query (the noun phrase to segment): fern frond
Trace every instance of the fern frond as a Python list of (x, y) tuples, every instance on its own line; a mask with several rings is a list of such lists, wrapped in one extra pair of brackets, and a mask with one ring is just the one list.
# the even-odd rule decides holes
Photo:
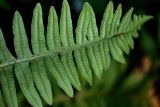
[[(141, 16), (133, 15), (132, 19), (133, 7), (122, 17), (122, 4), (118, 5), (117, 9), (114, 11), (113, 3), (110, 1), (105, 10), (101, 24), (100, 30), (99, 32), (96, 24), (96, 20), (94, 12), (91, 6), (87, 3), (85, 3), (81, 12), (78, 20), (77, 25), (75, 32), (75, 37), (73, 31), (72, 22), (69, 4), (68, 4), (67, 0), (64, 0), (62, 6), (60, 21), (59, 25), (58, 20), (57, 13), (52, 5), (49, 12), (47, 29), (44, 28), (43, 22), (43, 18), (41, 6), (38, 2), (33, 12), (33, 16), (31, 26), (31, 45), (32, 49), (29, 48), (29, 44), (23, 21), (21, 15), (16, 11), (14, 15), (13, 24), (14, 43), (16, 55), (16, 58), (13, 57), (6, 46), (1, 29), (0, 32), (0, 80), (1, 86), (5, 101), (9, 107), (16, 107), (18, 106), (16, 94), (16, 89), (14, 79), (14, 72), (17, 79), (22, 92), (27, 100), (32, 106), (37, 107), (43, 107), (41, 97), (47, 104), (51, 105), (53, 101), (53, 98), (51, 86), (50, 79), (47, 74), (51, 74), (50, 77), (54, 77), (57, 82), (59, 86), (68, 96), (73, 97), (74, 93), (73, 91), (73, 87), (80, 91), (81, 87), (80, 76), (84, 79), (90, 84), (92, 84), (93, 78), (93, 72), (99, 80), (104, 71), (107, 71), (110, 66), (110, 62), (111, 58), (119, 62), (124, 63), (125, 59), (123, 53), (129, 54), (130, 50), (134, 48), (134, 43), (133, 38), (138, 37), (138, 31), (143, 24), (147, 21), (153, 17), (151, 16)], [(2, 96), (0, 91), (0, 101), (2, 101)], [(44, 33), (47, 30), (46, 36)]]

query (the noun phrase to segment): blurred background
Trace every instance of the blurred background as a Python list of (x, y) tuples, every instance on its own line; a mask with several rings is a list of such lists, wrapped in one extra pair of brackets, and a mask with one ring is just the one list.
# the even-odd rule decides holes
[[(94, 85), (91, 87), (83, 81), (83, 90), (80, 92), (76, 92), (75, 96), (74, 98), (70, 98), (63, 94), (60, 89), (56, 86), (54, 86), (54, 107), (160, 107), (160, 0), (113, 0), (115, 9), (119, 3), (122, 3), (123, 9), (123, 13), (127, 12), (128, 9), (133, 6), (135, 14), (142, 14), (151, 15), (155, 17), (144, 25), (139, 33), (140, 37), (137, 39), (135, 39), (135, 48), (131, 52), (129, 56), (126, 55), (127, 63), (123, 65), (114, 61), (113, 60), (109, 71), (105, 72), (101, 80), (95, 80)], [(12, 21), (15, 10), (18, 10), (21, 14), (23, 18), (28, 34), (28, 38), (30, 38), (30, 27), (32, 15), (32, 12), (37, 2), (41, 3), (43, 9), (44, 21), (45, 27), (47, 23), (48, 12), (51, 5), (53, 5), (57, 12), (58, 16), (60, 16), (62, 0), (0, 0), (0, 26), (3, 31), (6, 41), (7, 45), (12, 53), (15, 54), (13, 44)], [(84, 2), (89, 2), (93, 8), (95, 12), (97, 20), (97, 25), (99, 28), (101, 21), (102, 17), (107, 4), (108, 4), (108, 0), (68, 0), (71, 8), (72, 17), (73, 25), (74, 29), (75, 29), (80, 12), (83, 6)], [(24, 107), (28, 107), (30, 106), (26, 101), (21, 93), (18, 93), (19, 104)]]

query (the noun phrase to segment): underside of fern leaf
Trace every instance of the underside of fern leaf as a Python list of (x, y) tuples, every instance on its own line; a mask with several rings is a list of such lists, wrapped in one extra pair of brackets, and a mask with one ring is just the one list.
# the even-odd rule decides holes
[[(123, 57), (123, 53), (129, 54), (130, 49), (133, 49), (134, 44), (133, 39), (139, 36), (137, 32), (143, 24), (145, 22), (152, 18), (151, 16), (142, 16), (132, 15), (133, 9), (132, 7), (122, 18), (122, 8), (121, 4), (114, 11), (113, 3), (110, 1), (105, 10), (99, 32), (96, 24), (96, 20), (94, 12), (91, 6), (87, 3), (85, 3), (81, 12), (78, 20), (77, 25), (75, 32), (73, 32), (72, 22), (69, 4), (68, 4), (67, 0), (64, 0), (63, 2), (60, 20), (58, 23), (58, 18), (55, 10), (52, 5), (49, 12), (48, 20), (48, 24), (46, 29), (44, 28), (43, 23), (43, 18), (41, 6), (38, 2), (33, 12), (33, 16), (31, 26), (31, 42), (28, 41), (23, 21), (20, 14), (16, 10), (13, 21), (14, 47), (15, 45), (16, 58), (11, 54), (6, 46), (2, 31), (0, 29), (0, 81), (1, 85), (0, 94), (0, 101), (2, 102), (4, 95), (4, 100), (9, 107), (18, 107), (18, 104), (16, 91), (15, 78), (17, 79), (22, 92), (25, 97), (30, 104), (35, 107), (42, 107), (43, 105), (41, 98), (48, 104), (51, 105), (53, 100), (52, 89), (50, 79), (48, 76), (49, 73), (56, 81), (59, 86), (68, 96), (73, 97), (74, 93), (73, 91), (73, 87), (80, 91), (81, 89), (81, 85), (80, 78), (85, 79), (91, 86), (93, 79), (93, 75), (97, 75), (95, 76), (99, 79), (105, 70), (106, 72), (110, 65), (110, 61), (112, 58), (117, 61), (123, 63), (125, 62), (125, 58)], [(32, 49), (29, 48), (29, 44), (31, 44)], [(4, 103), (1, 103), (0, 104), (3, 107)], [(45, 35), (45, 29), (47, 33)]]

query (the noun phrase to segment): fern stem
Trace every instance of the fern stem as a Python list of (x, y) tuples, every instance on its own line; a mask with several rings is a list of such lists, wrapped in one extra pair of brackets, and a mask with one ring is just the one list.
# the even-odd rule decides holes
[[(28, 61), (30, 61), (42, 58), (49, 56), (53, 56), (57, 54), (64, 53), (72, 52), (80, 49), (83, 48), (90, 46), (92, 46), (98, 43), (109, 41), (111, 39), (118, 37), (122, 35), (124, 35), (130, 32), (134, 31), (134, 29), (131, 30), (126, 32), (123, 32), (119, 33), (112, 35), (114, 36), (110, 36), (113, 38), (103, 37), (105, 38), (97, 38), (97, 40), (86, 43), (81, 45), (77, 45), (75, 44), (74, 46), (70, 47), (64, 47), (64, 48), (62, 47), (58, 49), (54, 49), (53, 51), (49, 51), (42, 53), (34, 55), (31, 56), (33, 57), (28, 57), (19, 59), (15, 59), (15, 60), (9, 62), (3, 63), (0, 64), (0, 68), (3, 68), (7, 66), (20, 63)], [(137, 28), (136, 26), (135, 29)]]

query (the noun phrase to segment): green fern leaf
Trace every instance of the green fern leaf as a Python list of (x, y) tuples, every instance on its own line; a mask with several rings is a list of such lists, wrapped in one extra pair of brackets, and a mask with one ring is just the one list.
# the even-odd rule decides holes
[[(53, 101), (52, 89), (51, 88), (50, 78), (54, 77), (58, 85), (68, 96), (73, 97), (74, 93), (73, 91), (73, 87), (78, 90), (81, 90), (81, 83), (80, 81), (81, 77), (87, 81), (91, 86), (93, 83), (93, 72), (99, 80), (104, 71), (107, 71), (110, 66), (111, 58), (121, 63), (125, 63), (125, 59), (123, 53), (129, 54), (130, 50), (134, 48), (134, 43), (133, 38), (138, 37), (138, 31), (144, 23), (152, 18), (152, 16), (141, 16), (133, 15), (132, 19), (133, 7), (122, 17), (122, 5), (120, 4), (114, 12), (113, 4), (111, 0), (105, 10), (99, 32), (96, 24), (96, 20), (94, 12), (91, 6), (87, 3), (85, 3), (81, 12), (78, 20), (77, 25), (75, 32), (73, 32), (72, 22), (69, 4), (68, 4), (67, 0), (64, 0), (62, 6), (60, 21), (59, 23), (58, 20), (57, 13), (52, 5), (49, 11), (47, 30), (45, 36), (45, 29), (43, 23), (43, 18), (41, 5), (38, 3), (35, 8), (33, 12), (33, 16), (31, 26), (31, 44), (32, 52), (29, 46), (29, 44), (23, 21), (20, 14), (16, 10), (13, 21), (14, 47), (15, 45), (16, 58), (13, 57), (6, 46), (1, 29), (0, 32), (0, 81), (3, 95), (1, 95), (1, 88), (0, 91), (0, 101), (2, 102), (3, 96), (6, 103), (9, 107), (17, 107), (18, 105), (17, 101), (16, 86), (14, 80), (14, 72), (17, 79), (22, 92), (27, 100), (32, 106), (37, 107), (42, 107), (42, 101), (40, 95), (47, 104), (51, 105)], [(49, 73), (52, 76), (48, 76)]]
[[(52, 56), (51, 54), (50, 58), (46, 58), (46, 62), (48, 62), (48, 64), (47, 65), (51, 73), (56, 79), (58, 83), (58, 84), (68, 95), (72, 97), (73, 95), (73, 90), (71, 84), (71, 83), (68, 77), (64, 66), (62, 61), (59, 58), (57, 52), (55, 56)], [(53, 51), (52, 50), (61, 48), (61, 44), (59, 36), (58, 21), (56, 12), (53, 6), (52, 8), (51, 6), (48, 19), (47, 34), (47, 44), (49, 51)]]
[[(62, 47), (71, 47), (75, 45), (73, 37), (72, 22), (71, 18), (69, 5), (67, 1), (65, 0), (64, 1), (62, 5), (61, 15), (60, 20), (60, 35)], [(74, 62), (73, 63), (72, 51), (67, 53), (63, 53), (59, 56), (62, 58), (60, 58), (64, 66), (68, 76), (72, 84), (77, 90), (81, 90), (81, 86), (78, 75), (77, 70), (76, 70)]]
[[(33, 75), (37, 88), (39, 91), (41, 95), (47, 103), (51, 105), (52, 103), (52, 94), (50, 82), (47, 76), (47, 72), (46, 71), (44, 59), (38, 59), (40, 60), (36, 60), (32, 62), (31, 63), (31, 67), (33, 74)], [(34, 18), (33, 17), (31, 26), (32, 32), (31, 30), (32, 38), (32, 46), (33, 54), (39, 54), (47, 51), (44, 35), (43, 21), (42, 14), (42, 10), (40, 4), (37, 4), (34, 10), (33, 14)]]
[[(29, 62), (24, 62), (20, 64), (15, 64), (15, 73), (17, 78), (20, 85), (20, 87), (23, 93), (27, 99), (31, 104), (31, 105), (39, 107), (38, 106), (42, 107), (42, 103), (38, 94), (34, 86), (34, 84), (31, 70), (29, 66)], [(17, 56), (17, 58), (20, 58), (31, 57), (31, 53), (29, 49), (28, 41), (27, 39), (25, 30), (23, 22), (21, 17), (19, 13), (17, 12), (16, 11), (14, 16), (13, 23), (13, 27), (14, 41), (15, 49)]]
[[(88, 57), (86, 53), (86, 50), (84, 49), (80, 49), (82, 50), (76, 50), (74, 53), (76, 63), (78, 70), (83, 78), (87, 80), (91, 85), (92, 83), (92, 73), (89, 63)], [(84, 4), (83, 8), (80, 14), (77, 24), (76, 31), (75, 30), (76, 36), (76, 44), (80, 45), (86, 42), (83, 41), (83, 35), (86, 35), (87, 33), (87, 29), (88, 19), (89, 15), (87, 15), (87, 11), (86, 4)]]
[[(16, 91), (15, 84), (13, 76), (13, 65), (10, 65), (4, 68), (0, 68), (0, 81), (2, 88), (3, 94), (5, 98), (6, 104), (7, 102), (8, 107), (18, 107), (17, 97), (16, 95)], [(1, 63), (3, 63), (7, 61), (13, 61), (14, 59), (13, 57), (9, 51), (6, 46), (5, 41), (3, 37), (3, 34), (0, 28), (0, 59)]]

